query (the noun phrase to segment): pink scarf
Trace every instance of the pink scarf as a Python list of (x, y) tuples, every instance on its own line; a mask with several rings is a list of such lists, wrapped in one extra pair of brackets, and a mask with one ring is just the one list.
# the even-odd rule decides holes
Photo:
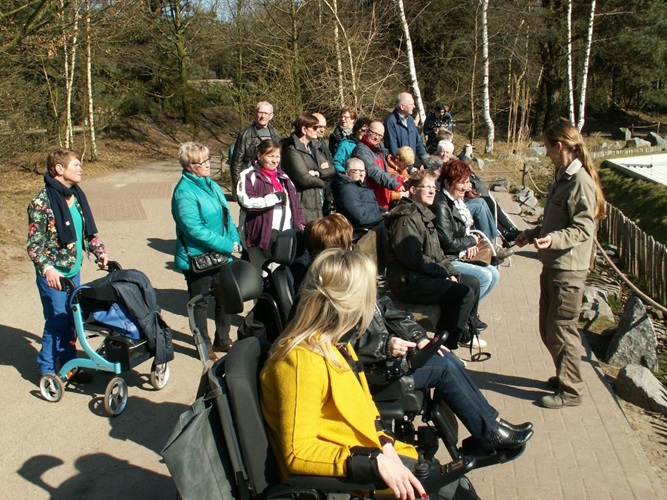
[(276, 192), (283, 192), (284, 188), (277, 176), (278, 173), (277, 169), (271, 170), (267, 169), (260, 165), (261, 172), (268, 177), (271, 182), (273, 187)]

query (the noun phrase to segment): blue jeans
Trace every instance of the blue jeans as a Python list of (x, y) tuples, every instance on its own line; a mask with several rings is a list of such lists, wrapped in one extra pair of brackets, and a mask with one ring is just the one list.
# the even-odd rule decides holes
[(498, 428), (497, 420), (499, 413), (491, 406), (467, 373), (462, 362), (451, 353), (446, 352), (444, 356), (434, 355), (421, 367), (413, 373), (414, 382), (417, 389), (435, 388), (436, 391), (468, 430), (475, 439), (484, 439)]
[(498, 234), (495, 218), (491, 212), (486, 202), (481, 198), (473, 198), (464, 200), (466, 206), (473, 216), (475, 228), (484, 233), (492, 242), (497, 238)]
[[(37, 358), (40, 375), (48, 373), (56, 373), (56, 361), (61, 367), (67, 362), (76, 357), (76, 335), (72, 315), (67, 304), (68, 298), (66, 291), (59, 291), (49, 287), (46, 279), (38, 274), (36, 281), (43, 309), (43, 313), (45, 320), (44, 330), (42, 336), (42, 346)], [(77, 288), (80, 283), (80, 272), (71, 279)]]
[(457, 260), (451, 261), (451, 263), (461, 273), (473, 276), (479, 280), (480, 286), (480, 301), (495, 287), (499, 279), (499, 272), (496, 267), (491, 265), (487, 266), (481, 266)]

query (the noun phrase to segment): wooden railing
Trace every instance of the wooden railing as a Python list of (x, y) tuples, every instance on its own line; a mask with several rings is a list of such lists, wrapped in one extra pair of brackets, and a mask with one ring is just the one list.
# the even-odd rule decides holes
[(667, 247), (663, 244), (658, 242), (651, 236), (642, 231), (632, 220), (611, 204), (607, 203), (607, 217), (599, 224), (598, 239), (602, 242), (616, 246), (618, 250), (618, 259), (626, 273), (636, 278), (640, 287), (652, 298), (660, 304), (667, 305)]

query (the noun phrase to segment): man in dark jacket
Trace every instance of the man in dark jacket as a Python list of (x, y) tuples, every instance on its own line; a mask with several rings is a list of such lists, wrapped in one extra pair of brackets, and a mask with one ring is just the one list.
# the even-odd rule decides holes
[(282, 138), (280, 135), (269, 123), (273, 117), (273, 106), (268, 102), (264, 101), (258, 103), (255, 110), (253, 123), (238, 134), (234, 147), (232, 156), (229, 163), (230, 169), (232, 188), (232, 197), (236, 200), (236, 193), (240, 172), (246, 169), (254, 158), (256, 154), (257, 146), (264, 140), (272, 139), (276, 142), (280, 142)]
[(441, 249), (434, 220), (435, 216), (428, 207), (432, 204), (437, 190), (436, 183), (437, 174), (429, 170), (422, 170), (412, 175), (408, 182), (409, 198), (403, 198), (395, 208), (385, 216), (386, 234), (386, 245), (387, 280), (390, 289), (397, 299), (405, 302), (427, 304), (439, 304), (441, 309), (440, 319), (436, 327), (437, 331), (446, 330), (450, 333), (445, 344), (449, 349), (456, 349), (460, 341), (469, 342), (467, 327), (470, 316), (476, 317), (479, 298), (479, 281), (474, 277), (460, 274), (452, 265)]
[(421, 135), (412, 117), (415, 106), (414, 99), (411, 94), (405, 92), (398, 95), (394, 111), (385, 119), (385, 131), (384, 142), (385, 146), (391, 155), (395, 156), (399, 148), (403, 146), (410, 146), (422, 162), (427, 157), (427, 153), (422, 141)]
[(345, 174), (337, 173), (332, 185), (334, 197), (334, 206), (337, 211), (345, 216), (355, 229), (374, 227), (382, 221), (383, 213), (377, 203), (375, 195), (372, 189), (365, 185), (366, 170), (362, 161), (357, 158), (351, 158), (347, 161)]
[(348, 107), (341, 108), (339, 122), (329, 137), (329, 148), (332, 155), (335, 155), (339, 144), (345, 139), (348, 138), (353, 137), (353, 133), (352, 129), (357, 119), (357, 114), (352, 108)]

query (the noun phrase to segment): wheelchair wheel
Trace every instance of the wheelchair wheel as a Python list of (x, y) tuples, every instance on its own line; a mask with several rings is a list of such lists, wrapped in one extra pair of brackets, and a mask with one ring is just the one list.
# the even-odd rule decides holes
[(64, 393), (64, 384), (61, 378), (54, 374), (47, 374), (42, 376), (39, 383), (40, 391), (41, 395), (49, 402), (57, 402), (61, 400)]
[(110, 416), (116, 416), (123, 412), (127, 404), (128, 396), (127, 384), (122, 377), (114, 377), (107, 386), (104, 397), (104, 405), (105, 409)]
[(170, 372), (169, 363), (159, 364), (153, 362), (150, 375), (150, 381), (155, 390), (159, 390), (163, 389), (166, 385), (168, 381), (170, 376)]

